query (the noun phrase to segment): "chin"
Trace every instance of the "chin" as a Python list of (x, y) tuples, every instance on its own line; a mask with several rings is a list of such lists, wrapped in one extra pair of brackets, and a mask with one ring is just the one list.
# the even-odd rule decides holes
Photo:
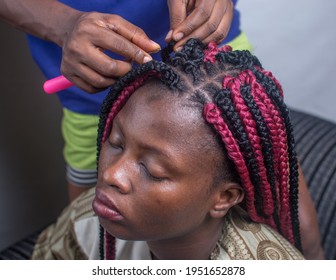
[(130, 229), (126, 226), (119, 223), (112, 222), (103, 218), (99, 217), (99, 221), (102, 227), (110, 234), (116, 238), (123, 240), (136, 241), (145, 241), (148, 239), (144, 238), (141, 234), (136, 234), (136, 232), (135, 231)]

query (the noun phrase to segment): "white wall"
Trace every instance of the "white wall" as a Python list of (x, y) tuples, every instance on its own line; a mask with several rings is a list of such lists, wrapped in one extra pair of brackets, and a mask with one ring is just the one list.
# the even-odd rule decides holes
[(247, 34), (254, 47), (254, 52), (262, 62), (263, 66), (274, 73), (284, 88), (287, 104), (297, 109), (311, 113), (336, 122), (336, 13), (336, 0), (282, 0), (278, 1), (266, 0), (238, 0), (238, 8), (241, 12), (242, 28)]

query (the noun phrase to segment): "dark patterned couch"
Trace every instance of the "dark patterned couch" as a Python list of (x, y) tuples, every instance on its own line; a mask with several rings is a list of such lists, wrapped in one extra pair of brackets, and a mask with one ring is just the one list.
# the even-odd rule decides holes
[(311, 195), (316, 207), (319, 221), (322, 241), (322, 245), (324, 249), (326, 258), (336, 260), (336, 123), (329, 122), (313, 116), (300, 112), (292, 110), (292, 120), (294, 127), (294, 131), (296, 142), (296, 148)]

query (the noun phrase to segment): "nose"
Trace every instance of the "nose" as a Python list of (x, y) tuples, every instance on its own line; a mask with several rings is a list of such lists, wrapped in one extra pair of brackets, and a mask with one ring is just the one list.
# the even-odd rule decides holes
[(131, 179), (132, 173), (133, 175), (132, 169), (132, 165), (126, 157), (127, 156), (122, 156), (117, 159), (115, 159), (106, 166), (105, 167), (102, 173), (102, 178), (105, 183), (111, 187), (117, 188), (119, 192), (123, 194), (126, 194), (130, 192), (132, 188)]

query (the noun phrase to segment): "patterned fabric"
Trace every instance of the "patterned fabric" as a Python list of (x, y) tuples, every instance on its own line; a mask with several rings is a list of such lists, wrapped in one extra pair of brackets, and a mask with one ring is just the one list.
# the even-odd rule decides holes
[(247, 213), (240, 208), (236, 207), (226, 216), (225, 222), (223, 228), (223, 232), (217, 244), (215, 249), (210, 258), (217, 260), (223, 260), (227, 259), (236, 260), (297, 260), (304, 259), (301, 253), (284, 238), (280, 234), (263, 224), (255, 223), (249, 219)]
[[(91, 221), (95, 215), (91, 208), (91, 204), (94, 194), (94, 190), (90, 189), (66, 209), (55, 224), (43, 231), (38, 240), (33, 255), (32, 259), (88, 259), (89, 253), (84, 252), (93, 252), (92, 248), (97, 251), (91, 255), (98, 256), (97, 240), (99, 224)], [(220, 239), (217, 243), (215, 250), (211, 255), (211, 259), (215, 259), (252, 260), (256, 259), (263, 260), (271, 259), (276, 260), (303, 259), (302, 255), (286, 240), (279, 234), (267, 226), (252, 222), (244, 211), (237, 207), (226, 216), (222, 234)], [(143, 252), (134, 252), (134, 250), (149, 250), (143, 246), (144, 242), (130, 242), (126, 241), (123, 246), (128, 248), (129, 259), (133, 256), (140, 256)], [(76, 232), (76, 225), (81, 223), (81, 230)], [(141, 243), (139, 247), (137, 243)]]
[[(59, 259), (68, 260), (75, 259), (79, 260), (87, 258), (84, 252), (78, 243), (76, 235), (74, 223), (79, 220), (84, 220), (93, 216), (94, 214), (91, 204), (95, 194), (93, 187), (75, 199), (67, 208), (66, 207), (55, 223), (50, 226), (42, 232), (38, 239), (31, 259)], [(98, 232), (99, 227), (91, 229)]]
[(296, 148), (309, 189), (311, 195), (316, 207), (320, 228), (322, 243), (326, 259), (336, 260), (336, 169), (336, 124), (302, 112), (293, 110), (291, 112), (294, 128), (294, 136), (296, 140), (297, 147)]

